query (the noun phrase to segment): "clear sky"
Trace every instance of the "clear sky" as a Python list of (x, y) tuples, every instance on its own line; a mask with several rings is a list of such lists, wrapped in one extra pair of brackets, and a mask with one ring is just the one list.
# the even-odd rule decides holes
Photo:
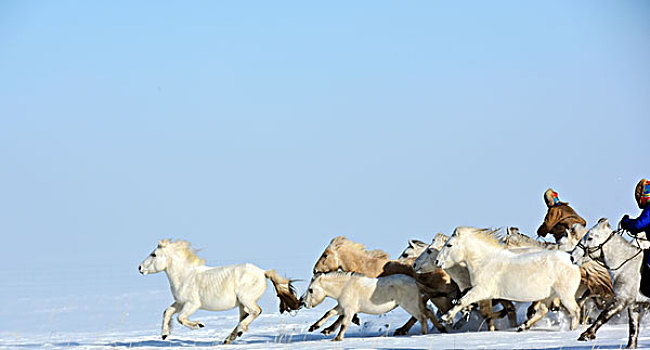
[(314, 262), (330, 239), (341, 234), (396, 256), (411, 237), (429, 241), (439, 231), (448, 233), (459, 225), (498, 227), (512, 225), (533, 236), (546, 211), (541, 195), (550, 185), (592, 225), (601, 216), (617, 222), (623, 213), (638, 214), (633, 198), (634, 185), (642, 177), (650, 177), (650, 5), (645, 1), (492, 1), (488, 2), (376, 1), (333, 2), (221, 1), (18, 1), (0, 1), (0, 194), (0, 230), (4, 245), (0, 259), (3, 268), (30, 271), (43, 264), (55, 266), (103, 266), (135, 276), (137, 266), (161, 238), (185, 238), (194, 244), (211, 265), (249, 261), (301, 278), (308, 278)]

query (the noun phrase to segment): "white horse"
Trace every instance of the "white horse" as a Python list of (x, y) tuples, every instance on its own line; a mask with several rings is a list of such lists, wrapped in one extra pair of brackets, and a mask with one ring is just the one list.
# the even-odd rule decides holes
[(307, 290), (300, 300), (301, 306), (312, 308), (318, 305), (327, 297), (335, 298), (339, 304), (329, 311), (320, 319), (309, 328), (317, 329), (321, 326), (330, 318), (336, 315), (341, 315), (334, 324), (327, 328), (324, 334), (331, 334), (340, 325), (340, 330), (334, 341), (341, 341), (354, 315), (359, 312), (371, 314), (383, 314), (392, 310), (398, 306), (402, 307), (420, 322), (422, 334), (427, 334), (428, 328), (427, 318), (431, 319), (435, 326), (442, 332), (447, 332), (429, 309), (427, 309), (414, 278), (407, 275), (397, 274), (375, 278), (367, 277), (360, 274), (348, 272), (328, 272), (314, 276)]
[[(508, 300), (496, 300), (488, 299), (477, 302), (478, 309), (481, 316), (486, 322), (487, 327), (489, 331), (496, 331), (495, 320), (507, 316), (509, 320), (511, 327), (517, 327), (516, 310), (514, 304)], [(439, 232), (432, 241), (432, 243), (422, 250), (413, 263), (414, 268), (418, 274), (424, 274), (441, 269), (437, 265), (425, 262), (434, 261), (437, 257), (439, 252), (450, 237)], [(460, 264), (443, 269), (458, 286), (461, 292), (465, 292), (472, 287), (469, 271), (466, 266)], [(464, 319), (468, 321), (471, 311), (475, 308), (471, 305), (463, 311)], [(501, 303), (502, 309), (498, 312), (493, 312), (493, 302)], [(456, 326), (460, 327), (460, 320)], [(409, 252), (417, 252), (414, 249)], [(443, 313), (449, 310), (442, 310)], [(403, 254), (408, 252), (406, 250)]]
[(270, 279), (280, 300), (280, 312), (299, 309), (299, 302), (291, 281), (280, 276), (273, 270), (265, 271), (254, 265), (248, 263), (216, 267), (205, 266), (205, 261), (197, 257), (187, 241), (160, 240), (156, 249), (139, 265), (139, 271), (144, 275), (164, 271), (167, 275), (175, 302), (164, 311), (162, 327), (162, 340), (166, 339), (170, 333), (171, 319), (175, 313), (179, 313), (178, 322), (191, 329), (204, 328), (203, 322), (189, 321), (188, 317), (199, 309), (214, 311), (230, 310), (238, 306), (240, 315), (239, 323), (229, 336), (223, 341), (226, 345), (248, 330), (248, 325), (263, 312), (257, 302), (267, 288), (265, 277)]
[[(449, 312), (442, 317), (442, 322), (452, 322), (456, 313), (474, 302), (487, 299), (504, 299), (525, 302), (541, 301), (546, 309), (555, 297), (559, 297), (562, 304), (569, 312), (571, 319), (571, 330), (578, 326), (578, 306), (574, 297), (580, 283), (580, 270), (571, 263), (568, 253), (552, 250), (534, 250), (530, 252), (516, 253), (506, 249), (494, 235), (493, 231), (468, 227), (457, 227), (434, 261), (436, 266), (446, 269), (456, 266), (466, 266), (469, 271), (471, 280), (471, 288)], [(421, 268), (434, 262), (429, 260), (424, 262)]]
[[(595, 339), (597, 330), (614, 316), (627, 308), (629, 329), (627, 348), (636, 348), (639, 330), (639, 323), (641, 311), (650, 307), (650, 299), (640, 292), (642, 264), (644, 263), (644, 255), (643, 251), (646, 247), (637, 240), (635, 244), (629, 242), (610, 227), (608, 220), (603, 218), (594, 227), (590, 229), (577, 246), (571, 253), (572, 260), (579, 264), (594, 261), (608, 269), (612, 276), (615, 294), (614, 298), (604, 309), (593, 324), (581, 334), (578, 340), (583, 341)], [(647, 241), (645, 237), (640, 238)]]

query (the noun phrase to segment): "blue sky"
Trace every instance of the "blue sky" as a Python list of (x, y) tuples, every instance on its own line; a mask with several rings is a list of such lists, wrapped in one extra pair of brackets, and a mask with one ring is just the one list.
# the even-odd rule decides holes
[(137, 265), (162, 237), (184, 238), (192, 242), (211, 265), (248, 261), (307, 279), (315, 260), (332, 237), (342, 234), (396, 256), (411, 237), (429, 241), (437, 231), (449, 232), (458, 225), (515, 226), (532, 235), (545, 213), (542, 192), (551, 186), (592, 224), (602, 216), (617, 222), (623, 213), (638, 214), (632, 191), (639, 178), (650, 176), (648, 129), (650, 110), (650, 6), (644, 1), (434, 2), (149, 2), (3, 1), (0, 5), (0, 149), (2, 193), (0, 223), (5, 246), (0, 261), (5, 268), (28, 271), (41, 264), (65, 267), (100, 265), (135, 276)]

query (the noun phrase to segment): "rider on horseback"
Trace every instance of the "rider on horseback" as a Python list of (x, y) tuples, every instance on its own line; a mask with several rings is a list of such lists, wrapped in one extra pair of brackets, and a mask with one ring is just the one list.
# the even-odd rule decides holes
[(571, 228), (574, 224), (579, 223), (584, 226), (586, 226), (586, 221), (576, 213), (574, 209), (570, 207), (567, 203), (560, 201), (557, 193), (550, 188), (544, 193), (544, 199), (548, 209), (548, 211), (542, 224), (537, 231), (537, 236), (545, 237), (550, 232), (554, 237), (557, 242), (566, 235), (567, 230)]
[(635, 219), (630, 219), (628, 215), (624, 215), (619, 224), (624, 229), (635, 235), (641, 232), (646, 232), (646, 234), (650, 233), (650, 181), (642, 178), (636, 186), (635, 194), (635, 198), (640, 209), (643, 210), (640, 216)]
[[(647, 240), (650, 233), (650, 181), (646, 179), (641, 179), (637, 185), (635, 191), (635, 198), (640, 209), (643, 210), (640, 216), (635, 219), (630, 219), (628, 215), (624, 215), (619, 223), (619, 227), (630, 232), (630, 233), (636, 237), (640, 232), (645, 232)], [(645, 263), (641, 270), (642, 277), (641, 280), (641, 292), (645, 295), (650, 297), (650, 249), (644, 249), (644, 259)]]

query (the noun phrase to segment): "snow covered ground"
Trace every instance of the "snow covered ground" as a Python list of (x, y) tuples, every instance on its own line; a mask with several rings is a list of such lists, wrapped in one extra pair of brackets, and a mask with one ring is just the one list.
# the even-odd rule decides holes
[[(159, 335), (163, 309), (172, 301), (164, 275), (141, 277), (133, 268), (129, 270), (86, 266), (77, 268), (30, 269), (31, 273), (16, 271), (0, 271), (0, 278), (3, 282), (0, 294), (2, 302), (0, 310), (0, 348), (5, 349), (152, 349), (211, 348), (219, 346), (225, 349), (274, 349), (278, 348), (347, 349), (474, 349), (478, 348), (499, 349), (618, 349), (625, 346), (627, 337), (627, 326), (624, 318), (617, 319), (615, 324), (604, 326), (598, 333), (598, 341), (585, 343), (576, 341), (581, 330), (567, 331), (565, 315), (550, 314), (529, 332), (519, 333), (506, 327), (505, 321), (499, 322), (500, 332), (475, 331), (481, 325), (477, 318), (471, 320), (463, 329), (444, 334), (419, 335), (419, 326), (414, 327), (409, 336), (393, 337), (389, 335), (410, 317), (400, 309), (383, 316), (361, 315), (362, 326), (351, 325), (343, 342), (331, 342), (332, 337), (308, 332), (308, 327), (334, 303), (327, 302), (312, 310), (302, 310), (294, 315), (280, 315), (277, 311), (278, 303), (270, 286), (260, 303), (265, 312), (250, 326), (249, 331), (231, 345), (222, 346), (221, 342), (237, 323), (236, 310), (217, 313), (198, 311), (192, 319), (204, 321), (206, 327), (199, 330), (189, 330), (174, 322), (171, 336), (164, 342)], [(639, 348), (650, 348), (650, 330), (645, 323), (639, 341)], [(522, 318), (525, 310), (521, 309), (518, 316)], [(304, 283), (298, 284), (299, 289), (305, 288)]]

